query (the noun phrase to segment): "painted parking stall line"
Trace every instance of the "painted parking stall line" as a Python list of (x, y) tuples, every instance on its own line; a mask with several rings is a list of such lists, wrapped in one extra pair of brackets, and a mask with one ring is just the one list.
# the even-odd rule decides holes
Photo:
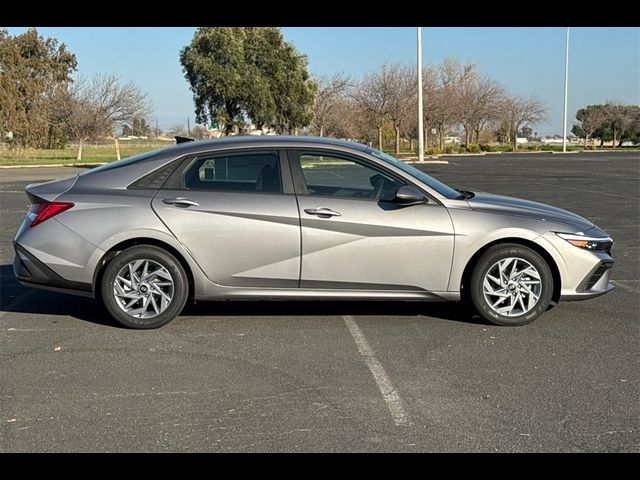
[(368, 367), (371, 372), (378, 387), (387, 405), (395, 424), (399, 426), (406, 426), (411, 424), (409, 416), (406, 412), (402, 401), (391, 381), (381, 364), (376, 357), (365, 337), (352, 316), (343, 316), (343, 319)]

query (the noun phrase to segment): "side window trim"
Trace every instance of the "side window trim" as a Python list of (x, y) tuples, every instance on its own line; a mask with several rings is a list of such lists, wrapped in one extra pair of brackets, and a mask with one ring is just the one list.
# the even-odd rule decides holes
[[(404, 178), (362, 157), (347, 153), (339, 152), (335, 152), (331, 150), (311, 148), (307, 149), (287, 149), (292, 175), (296, 195), (313, 196), (321, 196), (309, 194), (301, 163), (301, 157), (306, 154), (313, 155), (320, 155), (324, 154), (355, 163), (379, 172), (405, 185), (412, 184)], [(351, 200), (368, 201), (375, 201), (371, 199), (357, 198)], [(341, 198), (349, 200), (352, 198), (344, 197), (324, 197), (327, 198)]]

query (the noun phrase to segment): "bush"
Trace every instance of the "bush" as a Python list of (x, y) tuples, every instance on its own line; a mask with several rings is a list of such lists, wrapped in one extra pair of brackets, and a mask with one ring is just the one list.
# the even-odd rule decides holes
[(426, 149), (425, 153), (428, 155), (440, 155), (442, 152), (439, 147), (430, 147)]
[(470, 145), (466, 145), (466, 148), (467, 152), (472, 153), (480, 153), (481, 151), (481, 149), (479, 145), (475, 144), (468, 144)]

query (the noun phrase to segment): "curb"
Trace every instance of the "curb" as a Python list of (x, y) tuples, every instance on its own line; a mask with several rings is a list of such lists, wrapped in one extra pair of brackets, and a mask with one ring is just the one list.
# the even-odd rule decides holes
[(418, 160), (412, 160), (408, 161), (403, 161), (404, 163), (411, 164), (421, 165), (432, 164), (448, 164), (450, 163), (446, 160), (426, 160), (421, 162)]

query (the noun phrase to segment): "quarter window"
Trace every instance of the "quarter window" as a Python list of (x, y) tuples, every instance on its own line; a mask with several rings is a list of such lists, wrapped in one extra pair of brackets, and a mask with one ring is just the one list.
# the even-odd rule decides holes
[(282, 193), (282, 188), (278, 152), (251, 152), (253, 153), (230, 154), (211, 156), (204, 156), (196, 158), (185, 171), (182, 176), (183, 189), (210, 190), (246, 192), (257, 192)]
[(356, 198), (390, 201), (394, 199), (396, 192), (404, 183), (374, 168), (354, 160), (323, 154), (308, 154), (304, 153), (299, 156), (302, 170), (308, 194), (318, 196), (327, 196), (343, 198)]

